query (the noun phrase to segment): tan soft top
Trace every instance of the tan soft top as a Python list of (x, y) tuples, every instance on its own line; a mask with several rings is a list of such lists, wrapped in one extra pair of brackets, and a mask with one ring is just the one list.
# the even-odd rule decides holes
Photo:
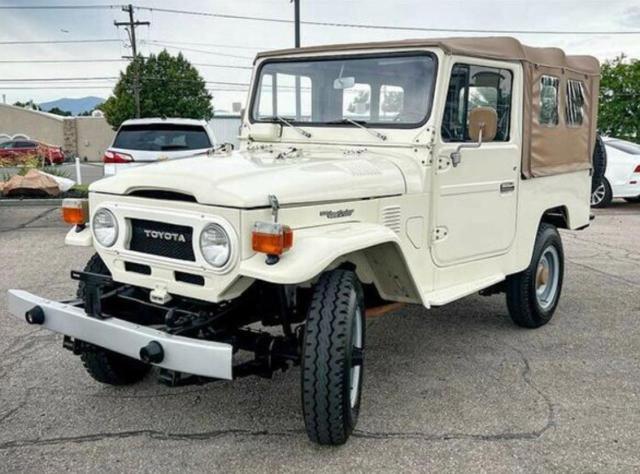
[(353, 50), (380, 49), (391, 49), (421, 47), (435, 47), (440, 48), (446, 53), (493, 59), (520, 61), (542, 66), (565, 68), (588, 75), (599, 75), (599, 64), (597, 59), (591, 56), (573, 55), (567, 55), (560, 48), (542, 48), (523, 45), (519, 40), (511, 37), (458, 37), (454, 38), (412, 39), (378, 42), (324, 45), (259, 52), (255, 59), (286, 55), (303, 55), (312, 53), (341, 52)]
[[(524, 75), (524, 107), (522, 172), (525, 178), (529, 178), (590, 169), (596, 134), (597, 108), (600, 68), (598, 60), (591, 56), (566, 55), (560, 48), (542, 48), (526, 46), (513, 37), (462, 37), (455, 38), (413, 39), (379, 42), (326, 45), (263, 52), (256, 55), (256, 60), (271, 57), (365, 50), (372, 49), (401, 49), (425, 47), (440, 48), (447, 54), (518, 62), (522, 63)], [(541, 79), (547, 76), (558, 79), (557, 99), (558, 125), (541, 124), (539, 119), (542, 104), (541, 91)], [(567, 86), (570, 81), (579, 82), (582, 86), (584, 117), (581, 124), (569, 124), (566, 117), (567, 97)]]

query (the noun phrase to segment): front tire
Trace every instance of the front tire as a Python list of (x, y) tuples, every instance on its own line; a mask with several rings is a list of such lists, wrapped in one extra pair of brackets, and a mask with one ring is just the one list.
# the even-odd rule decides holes
[(517, 274), (508, 276), (506, 283), (506, 296), (509, 313), (512, 320), (517, 325), (528, 328), (536, 328), (547, 324), (551, 319), (556, 309), (562, 289), (564, 266), (564, 255), (560, 235), (556, 227), (543, 222), (538, 229), (532, 259), (528, 268)]
[(140, 361), (108, 350), (103, 348), (86, 343), (83, 345), (85, 346), (81, 355), (81, 359), (86, 370), (93, 379), (101, 383), (111, 385), (128, 385), (138, 382), (143, 379), (150, 370), (151, 366)]
[(325, 445), (339, 445), (345, 443), (356, 425), (360, 407), (360, 398), (363, 375), (363, 353), (365, 337), (365, 324), (363, 294), (361, 286), (354, 272), (343, 270), (333, 270), (322, 275), (315, 287), (305, 326), (301, 378), (303, 416), (307, 433), (311, 441)]
[[(90, 376), (95, 380), (102, 383), (110, 385), (128, 385), (142, 380), (149, 371), (151, 366), (140, 361), (108, 350), (88, 343), (84, 342), (81, 357), (84, 366)], [(110, 275), (110, 272), (98, 254), (94, 254), (86, 265), (84, 271), (87, 272), (105, 275)], [(85, 284), (81, 281), (78, 286), (77, 295), (79, 299), (86, 301), (86, 295)]]

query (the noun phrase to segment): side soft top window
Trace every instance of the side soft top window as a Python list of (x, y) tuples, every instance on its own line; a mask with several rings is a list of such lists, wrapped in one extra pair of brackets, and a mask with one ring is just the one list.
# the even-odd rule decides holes
[(539, 123), (542, 125), (553, 127), (557, 126), (559, 122), (559, 91), (560, 79), (553, 76), (543, 75), (540, 80), (540, 106)]
[(582, 81), (574, 80), (568, 80), (566, 86), (566, 103), (565, 112), (567, 125), (577, 127), (582, 126), (584, 115), (584, 86)]

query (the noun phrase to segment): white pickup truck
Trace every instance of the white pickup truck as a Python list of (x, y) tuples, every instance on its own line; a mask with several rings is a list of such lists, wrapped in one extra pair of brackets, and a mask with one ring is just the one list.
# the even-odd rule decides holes
[(206, 156), (156, 163), (91, 184), (89, 199), (64, 202), (64, 219), (72, 225), (65, 243), (96, 249), (85, 270), (71, 273), (80, 282), (76, 301), (57, 302), (18, 289), (8, 292), (11, 312), (35, 324), (64, 335), (64, 346), (80, 356), (90, 376), (105, 384), (136, 383), (155, 365), (161, 382), (172, 385), (257, 374), (264, 377), (300, 364), (302, 410), (308, 437), (319, 444), (344, 444), (361, 413), (367, 314), (381, 314), (402, 304), (438, 307), (476, 292), (505, 294), (510, 316), (519, 327), (536, 328), (549, 322), (557, 307), (565, 274), (560, 229), (582, 230), (589, 225), (592, 161), (596, 132), (599, 63), (594, 57), (566, 55), (557, 48), (532, 48), (504, 38), (430, 39), (311, 47), (258, 54), (237, 151), (223, 150)]

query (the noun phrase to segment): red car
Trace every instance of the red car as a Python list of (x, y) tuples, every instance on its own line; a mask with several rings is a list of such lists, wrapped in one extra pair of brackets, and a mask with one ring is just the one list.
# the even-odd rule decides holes
[(19, 158), (31, 156), (37, 156), (45, 159), (45, 165), (60, 164), (64, 161), (64, 154), (61, 148), (32, 140), (17, 139), (0, 143), (0, 160), (9, 161), (15, 160), (19, 162)]

